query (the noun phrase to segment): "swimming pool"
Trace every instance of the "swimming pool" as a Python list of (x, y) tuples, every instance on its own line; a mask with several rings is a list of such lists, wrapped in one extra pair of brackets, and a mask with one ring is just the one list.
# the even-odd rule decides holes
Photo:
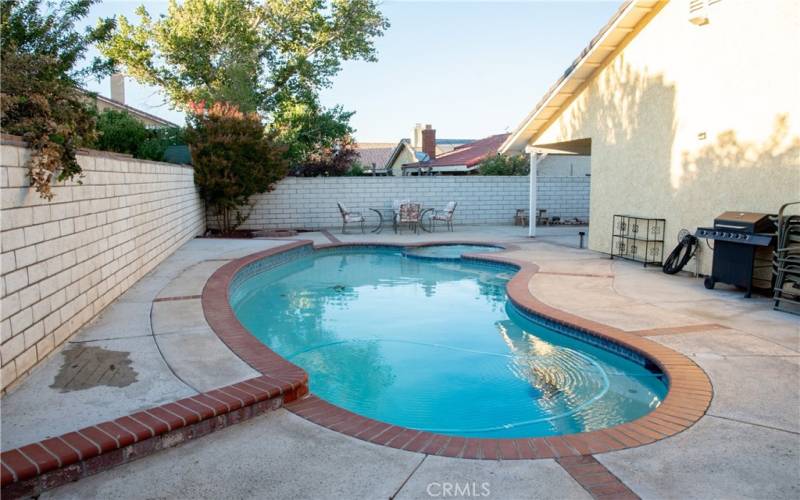
[(504, 286), (515, 272), (513, 268), (466, 260), (422, 260), (405, 257), (400, 248), (353, 248), (325, 250), (301, 255), (267, 271), (236, 281), (230, 291), (230, 301), (237, 318), (252, 334), (272, 350), (308, 371), (311, 391), (327, 401), (364, 416), (403, 427), (466, 437), (538, 437), (601, 429), (639, 418), (654, 409), (666, 395), (667, 387), (662, 374), (634, 356), (624, 356), (555, 331), (516, 309), (507, 299)]

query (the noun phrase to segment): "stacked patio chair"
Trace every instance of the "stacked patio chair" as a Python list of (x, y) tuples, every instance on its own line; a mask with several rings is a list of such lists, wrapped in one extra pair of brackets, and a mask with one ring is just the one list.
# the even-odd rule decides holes
[(788, 215), (784, 213), (789, 205), (800, 205), (800, 201), (783, 205), (780, 210), (777, 220), (778, 232), (776, 248), (773, 254), (774, 294), (774, 309), (796, 314), (800, 314), (800, 215)]
[(527, 226), (529, 221), (526, 209), (517, 209), (514, 218), (514, 226)]
[(341, 204), (337, 202), (338, 207), (342, 218), (342, 233), (345, 234), (347, 224), (360, 224), (362, 233), (366, 232), (364, 226), (365, 222), (365, 217), (359, 212), (351, 211)]
[[(537, 211), (536, 224), (537, 226), (541, 226), (550, 225), (551, 219), (547, 215), (547, 209), (540, 209)], [(558, 218), (554, 216), (553, 220), (558, 220)]]
[(419, 226), (421, 214), (421, 207), (419, 203), (402, 203), (399, 209), (399, 213), (397, 219), (397, 224), (398, 230), (403, 224), (407, 224), (414, 232), (416, 234)]
[(436, 223), (441, 222), (445, 223), (446, 227), (449, 231), (453, 231), (453, 218), (457, 203), (453, 201), (449, 201), (444, 210), (440, 211), (436, 211), (431, 218), (431, 231), (435, 231)]

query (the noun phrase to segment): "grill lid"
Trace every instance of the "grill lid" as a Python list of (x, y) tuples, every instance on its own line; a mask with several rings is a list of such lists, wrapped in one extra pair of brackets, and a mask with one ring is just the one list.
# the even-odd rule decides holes
[(752, 233), (759, 232), (774, 232), (775, 228), (769, 214), (752, 212), (727, 211), (719, 215), (714, 222), (714, 227), (738, 231), (744, 231)]

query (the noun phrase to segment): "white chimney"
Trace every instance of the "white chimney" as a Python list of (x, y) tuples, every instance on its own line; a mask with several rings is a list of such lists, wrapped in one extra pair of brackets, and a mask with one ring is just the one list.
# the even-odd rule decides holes
[(111, 76), (110, 91), (111, 89), (111, 99), (124, 104), (125, 100), (124, 75), (121, 73), (113, 73)]
[(422, 147), (422, 132), (423, 128), (421, 123), (416, 123), (412, 134), (411, 145), (414, 149), (418, 149)]

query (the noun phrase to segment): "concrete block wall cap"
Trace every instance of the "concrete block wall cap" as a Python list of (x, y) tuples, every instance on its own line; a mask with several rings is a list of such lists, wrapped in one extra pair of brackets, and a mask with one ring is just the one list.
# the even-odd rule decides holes
[[(507, 285), (508, 298), (527, 311), (617, 344), (645, 357), (662, 369), (670, 383), (668, 395), (656, 410), (634, 421), (595, 431), (541, 438), (495, 439), (456, 437), (417, 431), (374, 420), (351, 412), (311, 395), (287, 405), (287, 409), (310, 421), (355, 438), (388, 447), (443, 456), (476, 459), (529, 459), (562, 457), (601, 453), (639, 446), (669, 437), (690, 427), (705, 414), (713, 395), (711, 384), (703, 370), (687, 357), (652, 341), (607, 325), (588, 320), (544, 304), (531, 295), (527, 283), (540, 269), (535, 263), (509, 257), (503, 253), (521, 249), (516, 245), (505, 243), (490, 243), (503, 248), (505, 252), (482, 254), (470, 254), (465, 258), (514, 266), (518, 269)], [(225, 265), (210, 278), (203, 293), (203, 304), (207, 319), (218, 336), (241, 358), (266, 375), (291, 369), (308, 377), (302, 369), (283, 359), (258, 341), (244, 350), (232, 339), (252, 336), (236, 319), (228, 302), (227, 292), (231, 281), (242, 268), (255, 261), (277, 255), (312, 243), (295, 242), (250, 255)], [(464, 241), (438, 241), (409, 244), (370, 242), (320, 244), (313, 247), (315, 251), (353, 247), (413, 248), (436, 245), (484, 245), (488, 242)]]

